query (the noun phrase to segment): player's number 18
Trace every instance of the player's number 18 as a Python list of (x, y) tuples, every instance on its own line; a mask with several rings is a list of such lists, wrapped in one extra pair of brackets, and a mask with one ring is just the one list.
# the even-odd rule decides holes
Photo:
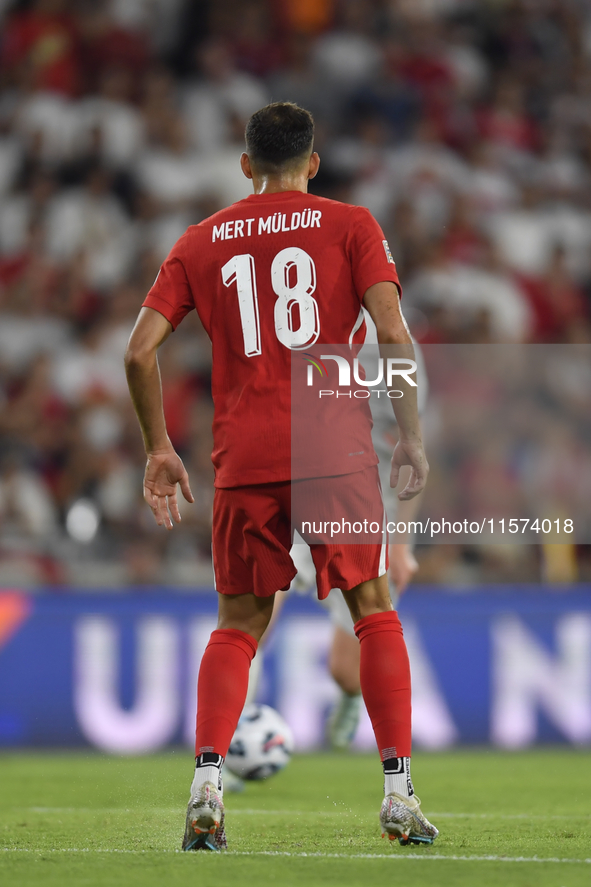
[[(311, 256), (300, 248), (290, 247), (280, 251), (273, 260), (271, 267), (271, 285), (277, 297), (274, 310), (274, 322), (277, 338), (285, 347), (295, 350), (308, 348), (316, 342), (320, 333), (318, 305), (313, 297), (316, 287), (316, 275), (315, 266)], [(221, 269), (223, 282), (226, 287), (236, 283), (245, 354), (249, 357), (260, 355), (262, 351), (255, 265), (254, 257), (248, 253), (232, 257)], [(294, 329), (296, 314), (294, 310), (297, 304), (299, 311), (299, 326)]]

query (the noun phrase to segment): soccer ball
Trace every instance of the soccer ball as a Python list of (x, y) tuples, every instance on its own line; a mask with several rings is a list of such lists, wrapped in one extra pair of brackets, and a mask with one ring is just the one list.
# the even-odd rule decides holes
[(263, 780), (285, 768), (290, 759), (294, 745), (292, 732), (280, 714), (270, 706), (258, 704), (251, 704), (246, 706), (239, 721), (226, 758), (226, 764), (232, 772), (244, 779), (251, 780)]

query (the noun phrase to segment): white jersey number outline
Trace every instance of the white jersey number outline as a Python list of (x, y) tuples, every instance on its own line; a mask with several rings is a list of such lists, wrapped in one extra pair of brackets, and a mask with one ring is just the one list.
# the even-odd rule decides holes
[[(292, 350), (302, 350), (314, 344), (320, 335), (320, 326), (318, 304), (313, 297), (316, 287), (316, 272), (313, 260), (309, 254), (297, 247), (290, 247), (280, 251), (273, 260), (271, 267), (271, 285), (277, 297), (274, 309), (274, 322), (277, 338), (286, 347)], [(245, 354), (250, 357), (262, 354), (255, 266), (254, 258), (249, 254), (233, 256), (222, 268), (222, 279), (226, 288), (236, 281)], [(296, 304), (299, 309), (299, 327), (294, 329), (294, 311)], [(291, 286), (294, 270), (296, 278)]]
[(260, 326), (254, 257), (248, 253), (232, 257), (221, 269), (223, 283), (227, 287), (236, 282), (245, 353), (248, 358), (262, 353), (261, 345)]

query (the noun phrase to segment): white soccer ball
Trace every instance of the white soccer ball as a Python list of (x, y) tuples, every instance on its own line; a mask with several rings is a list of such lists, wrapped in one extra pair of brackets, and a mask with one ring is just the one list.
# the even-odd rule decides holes
[(280, 714), (270, 706), (258, 704), (251, 704), (246, 706), (239, 721), (226, 758), (226, 765), (234, 773), (244, 779), (251, 780), (263, 780), (285, 768), (290, 759), (294, 745), (292, 732)]

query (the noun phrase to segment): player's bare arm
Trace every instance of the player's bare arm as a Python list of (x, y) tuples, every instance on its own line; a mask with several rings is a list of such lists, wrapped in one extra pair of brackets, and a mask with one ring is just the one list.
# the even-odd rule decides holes
[[(410, 477), (405, 487), (398, 495), (399, 500), (407, 500), (417, 496), (425, 486), (429, 469), (423, 447), (418, 412), (416, 387), (410, 385), (402, 375), (396, 383), (403, 392), (403, 397), (391, 399), (400, 435), (393, 456), (390, 482), (392, 489), (397, 486), (401, 467), (406, 464), (411, 467)], [(370, 286), (364, 295), (364, 303), (377, 328), (378, 342), (380, 346), (396, 345), (401, 357), (414, 359), (414, 350), (409, 330), (400, 308), (400, 299), (398, 290), (395, 284), (389, 281), (383, 281)]]
[(194, 501), (186, 469), (168, 437), (163, 409), (161, 381), (156, 351), (172, 332), (172, 326), (164, 316), (154, 309), (143, 307), (130, 337), (125, 356), (125, 366), (131, 398), (141, 427), (147, 458), (144, 480), (144, 498), (152, 510), (157, 524), (172, 530), (174, 521), (181, 522), (177, 498), (177, 483), (188, 503)]

